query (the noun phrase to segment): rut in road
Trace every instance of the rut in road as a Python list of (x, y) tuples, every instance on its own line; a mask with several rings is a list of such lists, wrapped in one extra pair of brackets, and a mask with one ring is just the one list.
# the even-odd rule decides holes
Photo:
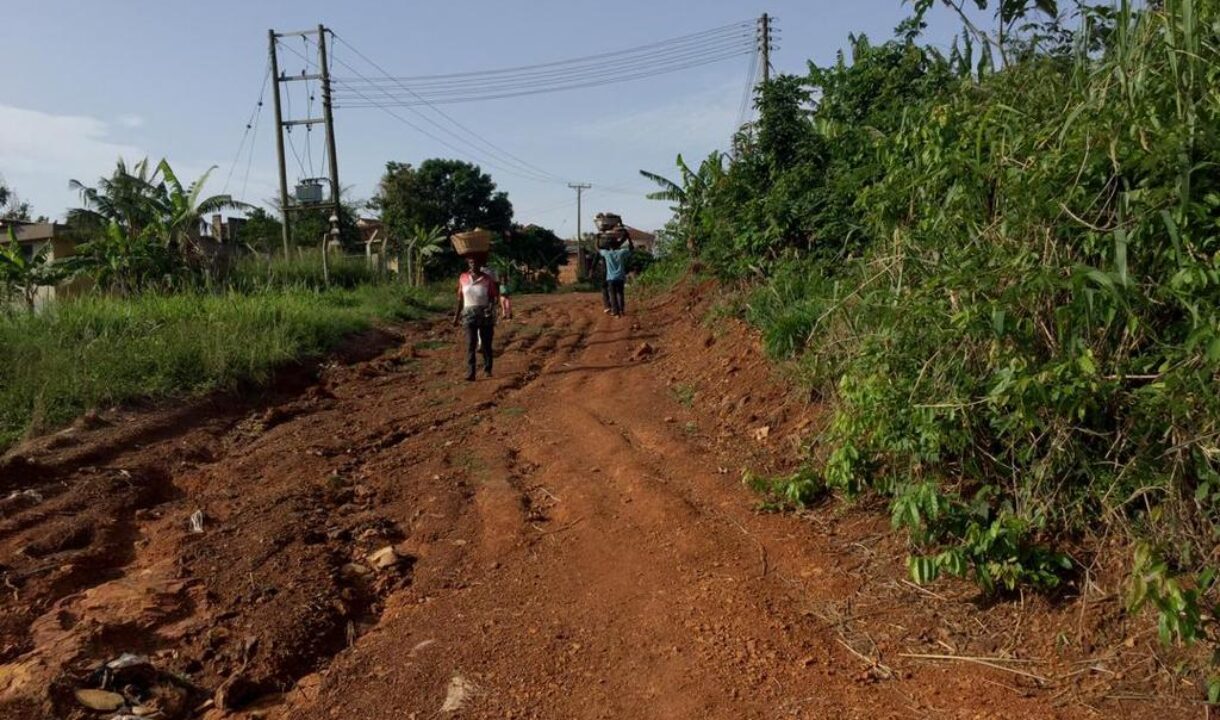
[(979, 691), (978, 673), (964, 668), (921, 667), (899, 678), (884, 665), (870, 668), (841, 643), (844, 635), (811, 609), (849, 597), (859, 584), (799, 518), (754, 513), (755, 500), (735, 482), (741, 459), (710, 440), (711, 419), (683, 407), (640, 345), (650, 343), (664, 356), (664, 326), (686, 318), (653, 313), (641, 320), (608, 318), (586, 297), (556, 297), (525, 306), (508, 334), (498, 369), (509, 378), (464, 389), (463, 403), (496, 402), (498, 413), (445, 433), (454, 450), (449, 464), (463, 469), (474, 488), (475, 523), (455, 541), (465, 548), (460, 569), (445, 592), (392, 598), (377, 630), (289, 696), (285, 717), (429, 717), (460, 708), (463, 717), (626, 718), (919, 717), (1073, 717), (1035, 697)]
[[(197, 715), (216, 718), (251, 712), (282, 718), (675, 718), (1098, 717), (1101, 711), (1073, 700), (1082, 676), (1050, 666), (1044, 656), (1054, 634), (1032, 632), (1015, 602), (984, 608), (903, 583), (903, 549), (880, 514), (862, 513), (844, 521), (757, 512), (758, 498), (739, 484), (742, 467), (764, 468), (791, 454), (784, 437), (809, 427), (816, 409), (782, 389), (742, 328), (704, 330), (695, 319), (696, 300), (676, 294), (659, 299), (637, 317), (609, 318), (591, 295), (571, 294), (518, 299), (518, 320), (499, 326), (496, 377), (465, 384), (457, 334), (441, 321), (418, 326), (275, 396), (112, 419), (110, 427), (55, 436), (26, 449), (45, 502), (9, 513), (0, 524), (0, 549), (26, 579), (0, 609), (0, 709), (6, 717), (84, 717), (70, 693), (99, 661), (135, 650), (198, 682)], [(999, 666), (903, 659), (903, 653), (1004, 656)], [(1117, 702), (1124, 717), (1170, 717), (1182, 707)], [(371, 570), (367, 555), (390, 544), (403, 561), (385, 570)], [(198, 509), (206, 518), (204, 533), (189, 532), (187, 518)], [(71, 514), (71, 542), (54, 544)]]

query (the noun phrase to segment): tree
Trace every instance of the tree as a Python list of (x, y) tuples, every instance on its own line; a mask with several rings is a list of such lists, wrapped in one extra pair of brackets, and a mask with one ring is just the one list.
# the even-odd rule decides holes
[(70, 229), (84, 241), (79, 259), (72, 263), (76, 270), (93, 274), (103, 286), (112, 286), (126, 293), (135, 292), (150, 282), (158, 282), (186, 271), (203, 269), (203, 251), (199, 244), (204, 215), (227, 208), (244, 209), (250, 207), (224, 194), (204, 197), (202, 191), (212, 169), (186, 187), (180, 182), (169, 163), (163, 160), (152, 168), (147, 158), (130, 167), (120, 158), (112, 175), (100, 179), (94, 188), (76, 179), (69, 186), (80, 191), (82, 206), (68, 211)]
[(0, 288), (3, 292), (0, 299), (6, 303), (14, 297), (21, 299), (29, 312), (33, 313), (39, 287), (57, 284), (64, 276), (62, 269), (50, 257), (51, 247), (50, 243), (46, 243), (38, 250), (27, 256), (17, 239), (13, 227), (9, 226), (7, 230), (8, 241), (0, 247)]
[(31, 217), (31, 208), (28, 202), (21, 201), (15, 191), (0, 177), (0, 220), (30, 221)]
[(242, 226), (239, 241), (255, 252), (272, 253), (280, 249), (282, 242), (282, 225), (279, 219), (261, 207), (253, 207), (246, 211), (245, 221)]
[(514, 226), (512, 230), (494, 245), (493, 249), (499, 264), (498, 269), (505, 275), (500, 279), (508, 281), (511, 275), (517, 275), (528, 285), (539, 287), (552, 287), (557, 284), (559, 268), (568, 262), (567, 249), (564, 241), (548, 228), (531, 224), (524, 226)]
[[(458, 160), (442, 159), (428, 159), (417, 168), (406, 163), (388, 162), (376, 195), (368, 205), (378, 211), (391, 236), (405, 238), (410, 236), (416, 226), (429, 228), (440, 227), (446, 235), (479, 227), (504, 235), (512, 229), (512, 207), (506, 193), (497, 190), (494, 181), (476, 165)], [(451, 269), (458, 265), (456, 254), (447, 247), (437, 258), (436, 268)]]
[(157, 199), (159, 192), (154, 171), (150, 170), (147, 157), (129, 168), (124, 160), (120, 158), (111, 176), (99, 179), (95, 187), (91, 187), (76, 179), (69, 181), (69, 188), (79, 191), (82, 206), (68, 210), (68, 224), (75, 231), (85, 236), (96, 236), (105, 232), (110, 224), (117, 223), (122, 231), (133, 237), (139, 237), (147, 227), (156, 225), (160, 219), (161, 206)]

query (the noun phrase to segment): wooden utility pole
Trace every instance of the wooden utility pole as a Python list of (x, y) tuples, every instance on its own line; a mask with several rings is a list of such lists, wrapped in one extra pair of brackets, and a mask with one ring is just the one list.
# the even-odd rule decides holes
[(275, 30), (268, 30), (269, 42), (270, 64), (273, 83), (274, 110), (276, 126), (276, 140), (278, 167), (283, 251), (286, 259), (289, 255), (290, 231), (290, 212), (287, 185), (286, 167), (283, 134), (283, 123), (280, 92), (280, 77), (277, 54), (277, 38)]
[(769, 83), (771, 69), (770, 54), (772, 43), (772, 35), (771, 18), (768, 13), (764, 13), (759, 20), (760, 31), (759, 35), (761, 56), (762, 60), (763, 82), (765, 84)]
[[(329, 283), (329, 266), (328, 247), (331, 235), (337, 235), (340, 206), (340, 197), (336, 142), (334, 130), (330, 69), (326, 49), (326, 28), (320, 23), (315, 30), (278, 33), (274, 30), (269, 30), (269, 36), (272, 70), (275, 87), (274, 99), (277, 130), (277, 147), (285, 256), (289, 253), (291, 233), (291, 212), (330, 208), (332, 217), (331, 228), (322, 242), (322, 254), (324, 282)], [(323, 203), (310, 201), (293, 204), (288, 194), (283, 134), (294, 126), (309, 126), (325, 124), (328, 152), (330, 195), (329, 202)], [(283, 120), (279, 87), (283, 83), (314, 80), (321, 81), (323, 100), (323, 117)], [(277, 42), (279, 38), (294, 36), (307, 37), (311, 35), (317, 35), (319, 59), (319, 73), (300, 72), (297, 76), (281, 74), (278, 67)], [(309, 178), (307, 182), (316, 182), (316, 178)]]
[(568, 187), (577, 191), (577, 212), (576, 235), (578, 254), (578, 271), (577, 275), (578, 279), (584, 279), (585, 271), (585, 249), (583, 244), (582, 223), (582, 195), (584, 190), (591, 188), (591, 185), (586, 183), (569, 183)]
[[(340, 218), (340, 192), (333, 118), (331, 85), (329, 66), (326, 49), (326, 29), (320, 23), (317, 28), (322, 92), (322, 100), (327, 140), (329, 164), (329, 176), (331, 188), (331, 200), (333, 217)], [(328, 250), (330, 234), (323, 244), (323, 262), (324, 282), (329, 283)], [(333, 229), (337, 229), (337, 223)]]

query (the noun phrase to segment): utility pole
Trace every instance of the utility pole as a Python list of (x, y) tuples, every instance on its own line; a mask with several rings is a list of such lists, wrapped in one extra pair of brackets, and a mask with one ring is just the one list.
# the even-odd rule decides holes
[(764, 85), (769, 83), (771, 69), (770, 54), (772, 43), (772, 27), (771, 22), (772, 18), (765, 12), (759, 20), (759, 29), (760, 49), (762, 61), (763, 77), (763, 81)]
[[(329, 176), (331, 188), (332, 217), (338, 218), (340, 211), (340, 190), (338, 177), (336, 143), (334, 131), (330, 74), (326, 51), (325, 28), (320, 23), (317, 28), (322, 92), (322, 101), (327, 139), (329, 163)], [(324, 282), (329, 285), (329, 269), (328, 264), (329, 237), (323, 244), (323, 266)], [(337, 220), (331, 234), (337, 236)]]
[(591, 188), (591, 185), (586, 183), (569, 183), (568, 187), (577, 191), (577, 212), (576, 235), (578, 254), (578, 279), (584, 279), (585, 271), (585, 249), (583, 244), (582, 223), (582, 195), (584, 190)]
[(290, 229), (289, 204), (288, 196), (283, 134), (283, 124), (280, 91), (280, 76), (278, 64), (275, 30), (268, 30), (269, 42), (270, 64), (274, 88), (274, 110), (276, 126), (276, 140), (278, 167), (283, 249), (285, 258), (289, 257)]
[[(277, 149), (283, 229), (284, 252), (288, 255), (291, 242), (291, 212), (330, 208), (330, 230), (322, 241), (323, 282), (329, 283), (329, 263), (328, 250), (330, 238), (338, 236), (338, 220), (340, 208), (340, 190), (334, 129), (330, 70), (326, 46), (326, 28), (320, 23), (315, 30), (277, 33), (274, 29), (269, 30), (271, 66), (275, 86), (274, 101), (276, 119)], [(329, 167), (330, 198), (328, 202), (321, 202), (321, 198), (292, 203), (287, 190), (287, 173), (284, 149), (284, 132), (301, 125), (308, 127), (325, 124)], [(284, 120), (281, 108), (280, 85), (291, 81), (321, 81), (323, 117)], [(277, 42), (279, 38), (294, 36), (306, 37), (312, 35), (317, 35), (319, 73), (302, 72), (296, 75), (281, 74), (278, 63)], [(319, 179), (303, 179), (308, 187)]]

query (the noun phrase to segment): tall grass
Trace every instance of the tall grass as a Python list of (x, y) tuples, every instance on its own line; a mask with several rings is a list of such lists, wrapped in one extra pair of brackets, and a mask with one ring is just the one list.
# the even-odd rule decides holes
[(397, 320), (421, 317), (435, 302), (426, 292), (391, 284), (365, 285), (317, 292), (301, 286), (252, 292), (194, 293), (170, 295), (147, 294), (128, 299), (91, 297), (62, 302), (43, 314), (0, 318), (0, 450), (30, 431), (44, 431), (61, 425), (86, 410), (142, 398), (177, 397), (267, 382), (278, 366), (333, 349), (345, 336), (381, 320)]
[[(269, 288), (297, 288), (320, 289), (327, 287), (324, 278), (320, 250), (302, 249), (296, 255), (287, 258), (277, 255), (270, 258), (254, 255), (245, 256), (238, 260), (221, 283), (224, 287), (243, 292), (262, 290)], [(397, 281), (397, 279), (377, 269), (364, 256), (342, 255), (332, 254), (329, 258), (330, 287), (349, 288), (368, 283)]]

